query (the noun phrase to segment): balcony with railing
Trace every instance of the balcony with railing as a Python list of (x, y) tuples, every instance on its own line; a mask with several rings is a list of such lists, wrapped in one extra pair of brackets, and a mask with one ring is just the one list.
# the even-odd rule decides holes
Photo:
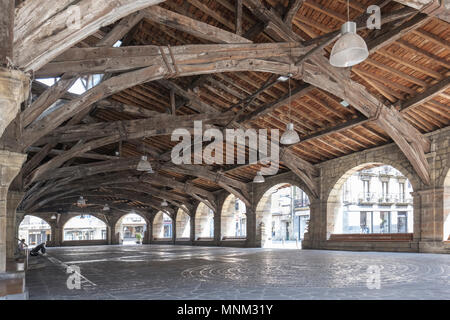
[(378, 194), (377, 193), (365, 192), (364, 193), (360, 193), (358, 197), (358, 204), (365, 205), (369, 204), (373, 204), (377, 203)]
[(359, 193), (357, 197), (351, 193), (346, 193), (348, 194), (344, 194), (343, 201), (345, 205), (355, 204), (358, 205), (371, 205), (375, 204), (382, 205), (402, 205), (404, 206), (413, 204), (413, 200), (410, 195), (395, 193), (390, 193), (386, 194), (380, 193)]
[(294, 207), (295, 209), (299, 209), (308, 208), (310, 206), (310, 202), (308, 198), (304, 198), (302, 199), (294, 199)]

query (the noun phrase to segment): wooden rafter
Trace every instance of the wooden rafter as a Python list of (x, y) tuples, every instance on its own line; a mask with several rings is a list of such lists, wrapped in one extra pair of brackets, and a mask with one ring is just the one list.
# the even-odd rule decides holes
[(28, 1), (16, 11), (16, 18), (14, 44), (14, 63), (26, 70), (38, 70), (54, 58), (81, 40), (94, 33), (102, 26), (111, 24), (118, 20), (144, 8), (163, 2), (163, 0), (126, 0), (106, 1), (84, 0), (80, 1), (70, 0), (62, 0), (56, 5), (54, 0), (44, 0), (42, 1)]
[(14, 0), (0, 0), (0, 56), (0, 66), (8, 65), (8, 59), (13, 60), (13, 51), (14, 29), (14, 8), (15, 4)]
[[(425, 184), (429, 184), (430, 180), (429, 165), (425, 158), (425, 153), (429, 152), (430, 146), (430, 142), (424, 137), (397, 112), (390, 110), (373, 96), (361, 85), (351, 80), (345, 72), (336, 68), (332, 67), (324, 56), (316, 55), (310, 58), (313, 64), (305, 63), (303, 66), (303, 80), (333, 94), (338, 96), (352, 105), (368, 118), (377, 117), (379, 124), (391, 137), (395, 141), (411, 163), (414, 168)], [(245, 0), (246, 5), (256, 11), (262, 19), (266, 19), (278, 24), (280, 30), (285, 30), (282, 22), (280, 26), (279, 18), (275, 12), (267, 10), (259, 0)], [(299, 37), (291, 31), (283, 31), (285, 33), (285, 40), (292, 40)]]

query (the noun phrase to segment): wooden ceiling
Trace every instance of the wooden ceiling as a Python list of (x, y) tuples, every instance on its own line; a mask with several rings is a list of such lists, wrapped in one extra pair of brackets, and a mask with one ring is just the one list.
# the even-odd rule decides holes
[[(148, 118), (160, 114), (171, 114), (174, 107), (176, 116), (194, 116), (199, 113), (193, 105), (203, 103), (220, 113), (232, 111), (238, 124), (247, 128), (279, 129), (283, 133), (289, 121), (293, 121), (302, 141), (289, 149), (290, 154), (313, 165), (332, 159), (393, 142), (391, 135), (380, 127), (376, 120), (363, 114), (360, 108), (344, 104), (341, 98), (294, 77), (291, 81), (292, 106), (289, 110), (289, 82), (277, 81), (279, 75), (263, 72), (245, 71), (178, 77), (143, 83), (120, 91), (107, 98), (105, 103), (97, 103), (84, 114), (71, 119), (70, 125), (105, 123)], [(388, 20), (379, 31), (360, 28), (360, 35), (364, 37), (371, 53), (367, 60), (349, 71), (349, 76), (385, 105), (395, 107), (409, 124), (423, 134), (448, 126), (450, 122), (450, 90), (449, 86), (450, 52), (450, 30), (448, 22), (413, 10), (396, 1), (352, 0), (350, 4), (350, 18), (355, 21), (365, 13), (367, 7), (374, 4), (382, 6), (382, 18)], [(120, 143), (107, 144), (61, 162), (59, 172), (66, 170), (80, 179), (70, 180), (74, 188), (68, 188), (64, 181), (69, 175), (36, 182), (24, 179), (27, 190), (24, 206), (28, 211), (66, 209), (81, 195), (93, 199), (104, 199), (95, 202), (121, 204), (124, 200), (128, 206), (140, 209), (157, 209), (156, 200), (145, 200), (135, 192), (145, 192), (138, 186), (145, 181), (146, 186), (163, 191), (156, 199), (170, 197), (172, 205), (193, 203), (201, 193), (182, 189), (181, 184), (191, 186), (207, 191), (200, 196), (205, 198), (212, 192), (225, 188), (214, 176), (217, 172), (233, 181), (224, 184), (246, 194), (239, 183), (251, 182), (261, 165), (205, 166), (209, 174), (192, 173), (196, 169), (174, 170), (161, 156), (169, 153), (176, 143), (170, 141), (170, 136), (162, 134), (142, 139), (129, 139), (125, 136)], [(271, 24), (264, 20), (260, 11), (253, 11), (243, 4), (241, 19), (237, 19), (236, 11), (241, 9), (233, 0), (166, 0), (159, 7), (238, 35), (255, 43), (281, 42)], [(265, 9), (282, 18), (304, 44), (316, 44), (337, 30), (347, 19), (346, 1), (308, 0), (303, 1), (268, 0), (260, 2)], [(122, 47), (135, 46), (172, 46), (214, 44), (208, 37), (196, 36), (171, 25), (170, 18), (161, 23), (153, 16), (143, 14), (138, 21), (122, 38)], [(28, 148), (28, 175), (66, 150), (72, 150), (80, 141), (44, 143), (45, 137)], [(75, 47), (86, 48), (99, 46), (122, 21), (118, 21), (79, 42)], [(138, 157), (148, 153), (157, 173), (157, 177), (141, 176), (133, 168)], [(111, 183), (129, 179), (128, 190), (120, 190), (96, 183), (116, 178)], [(334, 41), (329, 41), (316, 51), (328, 58)], [(46, 90), (45, 86), (34, 83), (35, 99)], [(293, 169), (288, 157), (282, 163), (280, 173)], [(85, 174), (97, 166), (105, 166), (114, 170), (98, 170), (98, 174)], [(67, 94), (61, 100), (66, 101), (77, 99), (77, 95)], [(172, 177), (181, 185), (177, 187), (170, 184)], [(67, 192), (68, 202), (60, 196), (60, 192)], [(106, 75), (105, 79), (122, 74), (118, 72)], [(88, 182), (92, 182), (92, 189), (86, 188)], [(155, 190), (149, 189), (148, 194), (155, 195)], [(62, 67), (59, 77), (65, 73)], [(42, 148), (50, 148), (42, 154)]]

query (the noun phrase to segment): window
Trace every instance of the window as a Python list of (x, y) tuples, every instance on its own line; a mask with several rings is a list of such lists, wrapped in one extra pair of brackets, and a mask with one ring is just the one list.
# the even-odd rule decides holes
[(372, 221), (371, 217), (372, 213), (370, 212), (360, 212), (360, 223), (361, 233), (371, 233), (371, 225), (372, 227), (371, 219)]
[(164, 238), (172, 238), (172, 224), (164, 224)]
[(399, 184), (399, 202), (401, 203), (405, 203), (405, 184), (406, 183), (402, 182), (400, 183)]
[(390, 212), (380, 212), (380, 233), (390, 233)]
[(370, 191), (370, 180), (363, 180), (363, 190), (364, 194), (363, 198), (365, 201), (369, 201), (371, 200)]
[(388, 183), (387, 181), (383, 181), (382, 184), (382, 195), (385, 200), (387, 197), (389, 192), (388, 187)]
[(407, 233), (407, 212), (398, 212), (397, 219), (397, 232), (400, 233)]

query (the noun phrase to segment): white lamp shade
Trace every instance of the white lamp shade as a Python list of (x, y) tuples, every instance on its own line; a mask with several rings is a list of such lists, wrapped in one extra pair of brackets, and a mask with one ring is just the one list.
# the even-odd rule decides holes
[(280, 140), (281, 144), (285, 145), (289, 145), (296, 144), (300, 142), (300, 139), (298, 134), (294, 129), (294, 125), (293, 123), (289, 123), (287, 126), (287, 130), (285, 132), (282, 136)]
[(80, 205), (86, 205), (86, 200), (81, 196), (78, 201), (77, 204)]
[(52, 215), (51, 219), (54, 220), (58, 219), (57, 218), (56, 215)]
[(359, 36), (356, 32), (356, 22), (346, 22), (342, 27), (342, 35), (337, 41), (333, 47), (330, 57), (330, 62), (332, 66), (339, 67), (350, 67), (358, 64), (362, 62), (368, 58), (369, 54), (368, 48), (366, 43), (363, 38)]
[(137, 171), (143, 172), (147, 172), (152, 171), (153, 173), (152, 168), (150, 162), (148, 160), (147, 156), (142, 156), (142, 157), (137, 167)]
[(162, 207), (168, 207), (168, 204), (166, 200), (164, 200), (161, 204)]
[(106, 204), (103, 209), (103, 211), (110, 211), (110, 208), (108, 204)]
[(255, 177), (253, 181), (255, 183), (264, 183), (265, 181), (265, 180), (263, 176), (261, 171), (259, 171)]

